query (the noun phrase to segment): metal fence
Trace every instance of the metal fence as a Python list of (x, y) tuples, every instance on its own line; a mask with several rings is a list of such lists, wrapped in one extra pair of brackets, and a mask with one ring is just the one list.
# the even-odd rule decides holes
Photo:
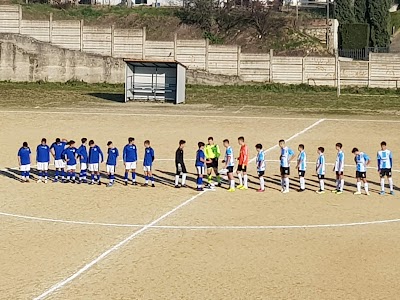
[(375, 53), (389, 53), (389, 47), (365, 47), (367, 48), (357, 49), (339, 49), (339, 56), (342, 57), (346, 57), (351, 58), (357, 60), (368, 60), (369, 58), (369, 54), (370, 52)]

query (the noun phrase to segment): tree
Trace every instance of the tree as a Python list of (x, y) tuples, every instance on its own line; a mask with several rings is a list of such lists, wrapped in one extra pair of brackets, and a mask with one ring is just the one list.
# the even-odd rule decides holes
[(336, 0), (335, 2), (335, 6), (334, 13), (336, 20), (337, 18), (340, 24), (344, 24), (353, 23), (355, 19), (354, 14), (353, 6), (352, 4), (352, 0)]
[(371, 35), (370, 41), (372, 47), (388, 47), (390, 43), (389, 25), (390, 21), (390, 15), (389, 11), (391, 0), (368, 0), (368, 12), (369, 20)]
[(354, 4), (354, 8), (355, 22), (358, 23), (368, 23), (368, 12), (367, 14), (368, 8), (368, 0), (355, 0)]

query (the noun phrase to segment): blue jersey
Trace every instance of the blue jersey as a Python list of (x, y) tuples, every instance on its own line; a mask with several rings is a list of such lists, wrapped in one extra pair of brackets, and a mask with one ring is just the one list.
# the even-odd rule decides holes
[(378, 151), (377, 157), (378, 165), (378, 170), (385, 169), (391, 169), (393, 164), (392, 157), (392, 152), (389, 150), (380, 150), (382, 151)]
[(198, 151), (197, 149), (196, 155), (196, 159), (195, 166), (198, 167), (203, 167), (204, 165), (204, 161), (202, 161), (202, 159), (205, 160), (205, 154), (203, 150), (199, 149)]
[(361, 172), (366, 172), (367, 164), (370, 160), (369, 156), (366, 154), (362, 152), (359, 153), (359, 154), (355, 156), (356, 167), (356, 171)]
[(112, 166), (116, 166), (117, 164), (117, 159), (119, 155), (118, 149), (114, 147), (115, 148), (109, 148), (108, 151), (108, 155), (106, 164)]
[(145, 166), (152, 166), (152, 164), (154, 160), (154, 152), (153, 148), (149, 147), (147, 148), (145, 148), (145, 152), (143, 164)]
[(316, 171), (318, 175), (325, 175), (325, 157), (323, 153), (320, 153), (316, 163)]
[[(234, 158), (233, 150), (231, 146), (230, 146), (226, 148), (225, 157), (225, 162), (227, 163), (227, 167), (233, 167), (235, 163)], [(228, 161), (229, 159), (229, 163)]]
[(285, 147), (281, 149), (280, 162), (280, 166), (285, 168), (290, 167), (289, 162), (291, 158), (294, 154), (294, 153), (290, 148), (286, 147)]
[(63, 156), (63, 151), (65, 150), (66, 146), (66, 142), (55, 143), (55, 142), (51, 145), (50, 149), (54, 149), (55, 159), (55, 160), (59, 160), (63, 159), (62, 154)]
[(94, 146), (89, 148), (88, 163), (91, 164), (96, 164), (102, 162), (104, 159), (103, 153), (100, 148), (100, 147), (96, 145)]
[(47, 145), (43, 145), (41, 144), (37, 146), (36, 155), (36, 161), (40, 163), (49, 163), (50, 161), (50, 147)]
[(257, 154), (256, 162), (257, 170), (259, 172), (265, 171), (266, 167), (265, 160), (265, 154), (263, 150), (259, 150), (261, 151)]
[(136, 162), (138, 158), (137, 155), (137, 149), (135, 145), (132, 145), (128, 144), (124, 147), (123, 152), (123, 161), (126, 162)]
[(298, 170), (301, 171), (306, 171), (306, 153), (304, 150), (300, 152), (297, 159), (298, 165)]
[(76, 165), (77, 162), (76, 159), (77, 154), (76, 156), (77, 149), (74, 147), (67, 147), (63, 152), (63, 158), (66, 162), (67, 160), (67, 165), (72, 166), (72, 165)]
[(20, 158), (21, 165), (28, 165), (32, 162), (30, 162), (30, 157), (31, 151), (29, 147), (26, 148), (22, 147), (21, 147), (18, 152), (18, 155)]
[(339, 172), (343, 172), (344, 170), (344, 154), (342, 150), (340, 150), (337, 155), (334, 171)]
[(81, 163), (88, 163), (88, 155), (87, 151), (86, 146), (82, 144), (77, 150), (77, 154), (79, 158)]

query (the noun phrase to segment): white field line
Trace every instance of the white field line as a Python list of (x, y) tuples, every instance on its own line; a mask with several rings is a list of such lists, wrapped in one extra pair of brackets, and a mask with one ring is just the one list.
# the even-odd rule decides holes
[(190, 198), (161, 216), (130, 235), (126, 238), (103, 253), (93, 260), (81, 268), (76, 272), (70, 276), (63, 280), (57, 283), (47, 290), (38, 296), (33, 299), (38, 300), (44, 299), (70, 282), (77, 278), (92, 267), (99, 262), (142, 233), (146, 231), (181, 208), (187, 205), (208, 191), (203, 191)]

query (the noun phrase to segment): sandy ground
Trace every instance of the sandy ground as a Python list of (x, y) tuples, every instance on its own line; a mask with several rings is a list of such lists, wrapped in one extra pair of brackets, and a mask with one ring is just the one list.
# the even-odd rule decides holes
[[(254, 144), (261, 142), (267, 151), (267, 191), (263, 194), (256, 193), (258, 182), (253, 161), (249, 169), (251, 183), (249, 190), (228, 194), (224, 188), (202, 194), (155, 224), (158, 228), (148, 228), (85, 272), (49, 295), (51, 299), (396, 299), (399, 291), (397, 280), (399, 276), (398, 222), (337, 227), (297, 228), (246, 228), (246, 226), (277, 226), (330, 225), (398, 219), (400, 215), (398, 196), (378, 196), (379, 178), (376, 170), (369, 170), (372, 196), (354, 196), (355, 186), (352, 148), (356, 146), (372, 156), (372, 166), (376, 165), (375, 155), (381, 141), (385, 139), (396, 158), (400, 151), (399, 122), (337, 120), (337, 116), (312, 117), (267, 115), (259, 117), (243, 109), (238, 113), (221, 110), (210, 113), (218, 115), (207, 118), (198, 109), (138, 105), (136, 110), (95, 111), (77, 110), (72, 113), (62, 111), (0, 112), (0, 203), (0, 222), (3, 229), (0, 233), (2, 276), (0, 276), (0, 299), (29, 299), (40, 295), (57, 283), (71, 275), (119, 242), (197, 194), (192, 188), (176, 190), (172, 186), (174, 167), (172, 159), (179, 139), (187, 139), (186, 157), (189, 171), (194, 172), (193, 160), (197, 142), (212, 135), (219, 144), (225, 138), (231, 139), (234, 149), (238, 153), (237, 136), (244, 135), (250, 147), (252, 158), (256, 154)], [(144, 139), (150, 139), (156, 152), (156, 189), (117, 185), (111, 189), (100, 186), (49, 184), (20, 184), (16, 169), (16, 153), (22, 142), (28, 141), (33, 150), (43, 136), (52, 141), (57, 137), (73, 138), (77, 141), (83, 136), (93, 139), (106, 151), (106, 141), (112, 140), (121, 151), (128, 136), (135, 136), (141, 158)], [(296, 135), (288, 144), (296, 151), (298, 143), (304, 143), (308, 154), (307, 192), (297, 194), (298, 179), (292, 167), (292, 192), (286, 195), (279, 193), (278, 163), (279, 151), (275, 145), (280, 138), (287, 139)], [(343, 143), (346, 156), (346, 194), (314, 194), (318, 184), (313, 171), (317, 146), (325, 146), (327, 163), (333, 163), (335, 156), (334, 144), (339, 141)], [(332, 167), (328, 164), (326, 185), (329, 190), (334, 185)], [(306, 131), (302, 131), (324, 117), (328, 119)], [(217, 226), (211, 229), (196, 229), (192, 226)], [(117, 170), (119, 182), (123, 172), (121, 164)], [(194, 176), (190, 175), (189, 186), (194, 187)], [(191, 228), (177, 228), (169, 226), (187, 226)], [(399, 173), (394, 172), (395, 184)], [(223, 226), (242, 226), (229, 229)]]

